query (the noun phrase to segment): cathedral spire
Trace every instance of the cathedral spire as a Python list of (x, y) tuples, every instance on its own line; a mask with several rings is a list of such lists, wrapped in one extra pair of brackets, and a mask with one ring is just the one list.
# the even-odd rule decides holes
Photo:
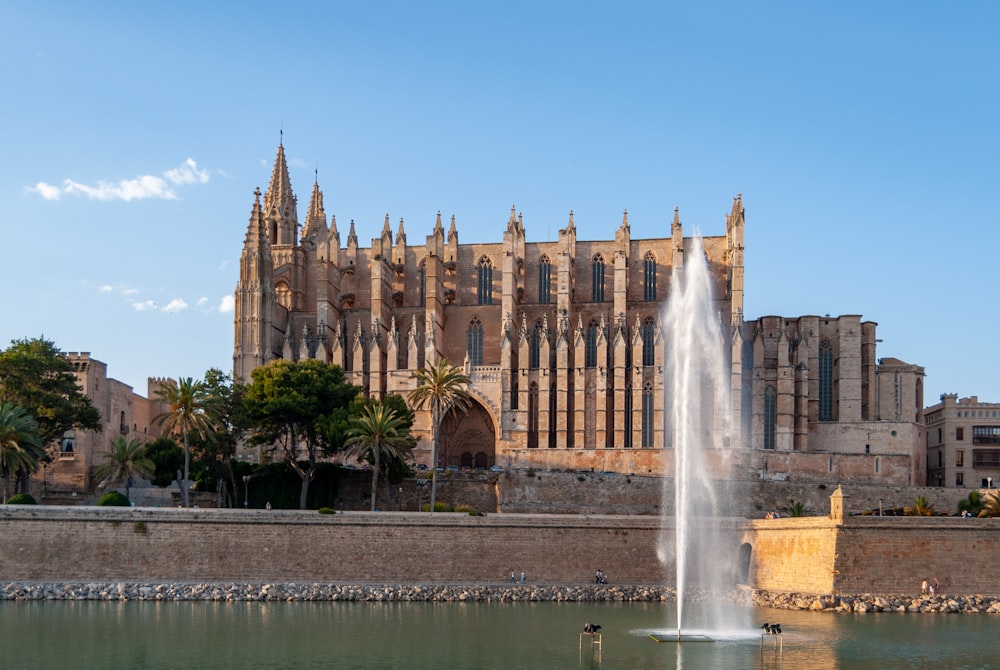
[(448, 233), (448, 241), (450, 242), (457, 239), (457, 232), (455, 215), (453, 214), (451, 217), (450, 225)]
[(264, 216), (274, 221), (272, 235), (276, 234), (276, 239), (271, 240), (272, 244), (293, 245), (297, 242), (298, 224), (296, 206), (296, 199), (291, 186), (283, 143), (279, 143), (278, 150), (268, 188), (264, 201)]
[(403, 218), (400, 218), (398, 230), (396, 237), (396, 245), (405, 244), (406, 240), (406, 235), (405, 235)]
[(255, 248), (259, 248), (261, 244), (267, 242), (266, 226), (261, 208), (261, 202), (260, 200), (261, 192), (258, 186), (254, 192), (255, 197), (247, 229), (245, 240), (245, 247)]
[(308, 207), (308, 211), (301, 235), (303, 240), (320, 232), (326, 232), (326, 218), (323, 203), (323, 194), (318, 185), (318, 180), (314, 184)]
[(355, 229), (355, 223), (353, 218), (350, 223), (350, 226), (347, 241), (349, 245), (353, 242), (354, 245), (357, 246), (358, 240)]

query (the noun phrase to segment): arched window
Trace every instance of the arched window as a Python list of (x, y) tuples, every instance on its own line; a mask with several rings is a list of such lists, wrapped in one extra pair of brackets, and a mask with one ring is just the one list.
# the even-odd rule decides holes
[(482, 347), (483, 335), (482, 324), (478, 317), (473, 317), (468, 326), (467, 337), (468, 354), (471, 365), (478, 366), (482, 365), (483, 353)]
[(487, 305), (492, 304), (493, 292), (493, 263), (487, 256), (483, 256), (479, 261), (478, 266), (478, 304), (483, 305)]
[(426, 306), (426, 259), (422, 259), (419, 265), (417, 274), (418, 280), (418, 292), (419, 306), (422, 307)]
[(765, 390), (764, 399), (764, 449), (775, 450), (776, 399), (776, 392), (773, 386), (768, 385)]
[(655, 350), (654, 346), (655, 330), (655, 321), (652, 316), (644, 319), (641, 327), (642, 355), (642, 366), (651, 366), (655, 365)]
[(642, 395), (642, 447), (653, 447), (653, 429), (654, 425), (653, 418), (653, 401), (654, 397), (652, 383), (647, 381), (643, 384)]
[(529, 369), (538, 369), (540, 366), (540, 346), (544, 335), (542, 331), (543, 325), (541, 321), (536, 321), (532, 330), (529, 336)]
[(819, 369), (818, 392), (819, 397), (818, 410), (818, 421), (834, 421), (833, 400), (833, 365), (834, 361), (832, 344), (829, 339), (824, 339), (820, 342), (818, 360)]
[(538, 303), (547, 304), (551, 302), (551, 264), (548, 255), (542, 255), (539, 261), (539, 290)]
[(656, 286), (657, 276), (657, 265), (655, 255), (651, 252), (647, 252), (644, 259), (643, 290), (643, 299), (647, 301), (655, 301), (657, 298)]
[(539, 397), (539, 391), (537, 382), (532, 382), (529, 388), (528, 401), (528, 448), (538, 448)]
[(604, 302), (605, 271), (605, 262), (602, 254), (598, 254), (593, 257), (592, 268), (592, 302)]
[(598, 338), (599, 324), (596, 319), (591, 319), (586, 328), (584, 333), (585, 347), (585, 367), (592, 368), (597, 366), (597, 342)]

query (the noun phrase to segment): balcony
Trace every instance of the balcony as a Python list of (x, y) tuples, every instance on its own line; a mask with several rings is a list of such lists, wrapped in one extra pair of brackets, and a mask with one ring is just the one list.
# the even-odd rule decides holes
[(1000, 469), (1000, 449), (973, 449), (973, 469)]

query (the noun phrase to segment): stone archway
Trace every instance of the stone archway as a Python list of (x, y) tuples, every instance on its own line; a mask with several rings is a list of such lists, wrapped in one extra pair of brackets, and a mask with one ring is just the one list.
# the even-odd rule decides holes
[(440, 465), (447, 466), (487, 468), (495, 463), (496, 451), (496, 431), (493, 420), (485, 408), (474, 400), (466, 413), (449, 413), (442, 423), (439, 450)]

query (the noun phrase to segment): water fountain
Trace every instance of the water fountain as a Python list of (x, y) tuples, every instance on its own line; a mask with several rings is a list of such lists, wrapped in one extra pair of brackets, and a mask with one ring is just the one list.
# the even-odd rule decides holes
[(726, 356), (726, 333), (722, 330), (713, 298), (712, 281), (700, 236), (696, 236), (685, 250), (683, 270), (675, 268), (665, 318), (665, 340), (669, 351), (664, 395), (668, 420), (666, 439), (675, 460), (672, 492), (669, 478), (664, 478), (664, 509), (674, 508), (674, 532), (665, 526), (661, 537), (659, 557), (664, 565), (675, 564), (677, 635), (653, 635), (659, 641), (711, 641), (718, 632), (740, 627), (733, 618), (732, 604), (716, 597), (698, 633), (684, 632), (686, 603), (696, 585), (702, 592), (718, 594), (725, 589), (725, 580), (733, 573), (723, 568), (731, 563), (735, 552), (727, 552), (716, 512), (717, 495), (705, 456), (709, 448), (720, 449), (726, 442), (729, 430), (729, 377)]

